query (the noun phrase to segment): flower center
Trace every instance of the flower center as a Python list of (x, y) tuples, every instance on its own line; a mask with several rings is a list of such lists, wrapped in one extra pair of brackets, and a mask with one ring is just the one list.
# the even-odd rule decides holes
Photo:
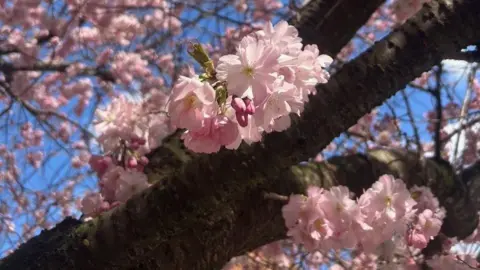
[(421, 191), (415, 191), (411, 193), (411, 197), (415, 200), (419, 200), (418, 199), (421, 195)]
[(432, 226), (432, 222), (430, 220), (426, 220), (424, 227), (426, 229), (430, 229)]
[(243, 71), (244, 74), (249, 77), (253, 77), (254, 73), (254, 69), (251, 67), (248, 66), (244, 68)]
[(323, 219), (320, 218), (320, 219), (315, 220), (314, 223), (314, 228), (318, 231), (322, 232), (324, 229), (323, 227), (325, 223), (324, 223)]
[(344, 208), (342, 204), (338, 203), (336, 205), (336, 211), (338, 212), (342, 212)]
[(184, 102), (184, 106), (189, 109), (194, 108), (196, 106), (197, 100), (196, 96), (192, 95), (189, 95), (189, 96), (185, 98)]
[(389, 196), (388, 195), (385, 199), (385, 203), (387, 207), (390, 207), (392, 203), (392, 198)]

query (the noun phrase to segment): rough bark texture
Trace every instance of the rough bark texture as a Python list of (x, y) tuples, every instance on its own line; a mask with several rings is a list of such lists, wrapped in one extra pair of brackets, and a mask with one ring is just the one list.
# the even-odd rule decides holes
[[(69, 228), (65, 234), (46, 232), (35, 241), (30, 241), (1, 262), (0, 269), (219, 269), (229, 258), (285, 236), (285, 232), (280, 211), (282, 203), (263, 199), (263, 191), (285, 194), (302, 192), (309, 181), (323, 182), (320, 173), (297, 177), (302, 170), (297, 167), (292, 171), (289, 167), (317, 153), (328, 143), (360, 118), (430, 67), (445, 54), (459, 49), (479, 39), (480, 18), (473, 10), (480, 10), (480, 0), (441, 0), (426, 6), (417, 16), (338, 72), (327, 85), (318, 87), (318, 94), (311, 99), (301, 120), (297, 120), (287, 132), (269, 134), (262, 143), (242, 147), (237, 151), (222, 151), (215, 155), (185, 155), (178, 147), (177, 137), (173, 136), (171, 142), (155, 153), (152, 166), (158, 165), (163, 170), (154, 170), (156, 184), (145, 192), (130, 199), (126, 204), (90, 222)], [(446, 224), (444, 233), (463, 237), (470, 233), (476, 223), (474, 212), (451, 182), (452, 176), (446, 173), (444, 177), (431, 177), (420, 162), (416, 167), (398, 165), (398, 174), (406, 179), (428, 179), (426, 183), (441, 197), (451, 216), (461, 229), (452, 232)], [(336, 169), (336, 179), (342, 179), (355, 190), (359, 188), (358, 181), (363, 181), (362, 187), (367, 187), (374, 179), (361, 174), (358, 169), (349, 174), (350, 162)], [(52, 242), (46, 234), (51, 234), (58, 238)], [(412, 175), (413, 168), (418, 168), (418, 175)], [(434, 171), (444, 171), (435, 167)]]
[[(311, 0), (308, 4), (301, 8), (299, 13), (290, 22), (297, 27), (304, 44), (317, 44), (321, 52), (330, 55), (337, 55), (343, 47), (350, 41), (357, 31), (358, 26), (365, 24), (373, 13), (386, 0), (357, 1), (327, 0)], [(339, 19), (332, 20), (332, 15)]]
[(461, 178), (463, 182), (464, 182), (466, 186), (473, 203), (474, 204), (476, 209), (480, 210), (480, 161), (477, 161), (477, 162), (468, 168), (462, 171)]
[[(299, 29), (299, 33), (303, 40), (304, 44), (317, 44), (321, 52), (333, 56), (337, 55), (340, 51), (351, 39), (357, 31), (359, 27), (365, 24), (373, 13), (386, 0), (355, 1), (334, 0), (312, 0), (306, 6), (302, 7), (295, 17), (289, 22), (293, 24)], [(323, 34), (328, 32), (328, 35)]]

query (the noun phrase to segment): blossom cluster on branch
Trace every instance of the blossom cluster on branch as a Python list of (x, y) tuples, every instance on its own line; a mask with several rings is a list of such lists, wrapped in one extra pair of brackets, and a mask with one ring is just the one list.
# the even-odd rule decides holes
[[(297, 29), (283, 20), (274, 26), (270, 22), (262, 29), (249, 34), (242, 38), (237, 47), (236, 54), (230, 54), (220, 57), (216, 69), (213, 61), (200, 44), (192, 43), (188, 52), (202, 67), (205, 73), (191, 77), (179, 76), (168, 98), (160, 93), (152, 93), (148, 99), (141, 102), (133, 102), (122, 97), (114, 99), (105, 110), (97, 110), (95, 128), (100, 135), (98, 140), (106, 153), (104, 157), (92, 156), (90, 164), (100, 177), (101, 194), (89, 194), (83, 201), (83, 212), (88, 215), (95, 215), (119, 202), (123, 202), (132, 195), (148, 187), (147, 177), (141, 172), (148, 161), (144, 155), (159, 145), (162, 139), (177, 128), (186, 130), (182, 136), (185, 146), (194, 152), (203, 153), (217, 153), (223, 146), (230, 149), (237, 149), (243, 140), (248, 143), (259, 142), (263, 132), (283, 131), (290, 126), (290, 113), (300, 114), (310, 94), (315, 94), (315, 85), (328, 82), (329, 74), (326, 69), (333, 60), (330, 56), (320, 55), (317, 45), (308, 45), (303, 48)], [(152, 113), (153, 108), (168, 113)]]
[(296, 29), (284, 20), (274, 26), (269, 22), (261, 31), (256, 31), (242, 38), (237, 48), (236, 54), (225, 55), (219, 58), (217, 68), (198, 44), (192, 45), (191, 54), (205, 70), (204, 74), (191, 78), (181, 77), (173, 89), (167, 109), (174, 127), (187, 129), (183, 137), (186, 147), (195, 152), (212, 153), (219, 151), (222, 146), (232, 149), (237, 149), (242, 140), (248, 143), (260, 141), (262, 132), (283, 131), (290, 126), (290, 113), (300, 114), (309, 94), (315, 93), (315, 85), (327, 82), (329, 75), (325, 69), (332, 61), (331, 57), (320, 54), (316, 45), (307, 45), (304, 49)]
[[(380, 261), (397, 269), (419, 269), (423, 259), (420, 255), (420, 251), (427, 247), (428, 242), (438, 235), (446, 214), (445, 209), (441, 207), (438, 200), (428, 187), (422, 187), (414, 186), (408, 190), (403, 181), (390, 175), (384, 175), (355, 200), (351, 199), (353, 195), (346, 186), (335, 186), (327, 190), (314, 186), (310, 186), (307, 191), (307, 195), (291, 195), (288, 203), (282, 209), (283, 215), (288, 231), (287, 235), (292, 239), (293, 243), (301, 244), (311, 253), (328, 254), (331, 250), (352, 249), (357, 256), (352, 260), (341, 260), (343, 265), (335, 265), (336, 269), (345, 269), (346, 264), (352, 269), (377, 269)], [(472, 257), (463, 255), (459, 257), (448, 252), (452, 244), (456, 243), (456, 239), (450, 239), (444, 248), (447, 252), (428, 259), (426, 263), (434, 269), (466, 269), (477, 264)], [(476, 230), (466, 241), (478, 238)]]
[(313, 186), (308, 189), (307, 196), (301, 195), (291, 195), (288, 204), (284, 206), (283, 213), (288, 231), (288, 235), (293, 238), (295, 242), (301, 243), (310, 251), (348, 248), (360, 250), (366, 252), (372, 252), (385, 242), (392, 239), (397, 235), (404, 236), (395, 238), (415, 248), (422, 249), (426, 247), (429, 241), (439, 233), (445, 215), (445, 211), (428, 188), (415, 186), (409, 191), (403, 181), (388, 175), (384, 175), (359, 197), (357, 201), (351, 198), (351, 193), (346, 186), (336, 186), (326, 190)]
[[(101, 143), (106, 159), (112, 159), (112, 168), (119, 166), (128, 171), (140, 171), (145, 162), (144, 153), (156, 146), (163, 136), (174, 129), (165, 115), (165, 100), (151, 103), (147, 114), (138, 109), (144, 101), (136, 102), (120, 97), (125, 92), (138, 94), (148, 99), (151, 95), (159, 97), (178, 81), (178, 75), (196, 78), (192, 63), (177, 53), (178, 46), (192, 39), (191, 27), (206, 29), (203, 22), (213, 19), (222, 25), (203, 46), (219, 71), (220, 56), (227, 54), (239, 55), (237, 49), (245, 35), (257, 36), (266, 29), (265, 21), (287, 18), (299, 11), (294, 4), (276, 0), (233, 0), (217, 1), (214, 10), (212, 4), (196, 0), (180, 1), (157, 0), (73, 1), (7, 1), (1, 5), (0, 51), (2, 55), (1, 94), (2, 115), (9, 123), (5, 128), (14, 135), (6, 137), (0, 146), (6, 149), (0, 153), (0, 174), (5, 180), (1, 186), (6, 195), (0, 202), (0, 213), (7, 217), (24, 215), (30, 217), (11, 224), (0, 224), (0, 233), (10, 239), (12, 249), (20, 236), (23, 241), (34, 235), (41, 228), (47, 228), (63, 217), (73, 214), (81, 205), (79, 196), (91, 187), (90, 164), (102, 159), (91, 155), (97, 150), (92, 138)], [(257, 109), (261, 105), (253, 103), (248, 110), (242, 107), (250, 102), (245, 98), (238, 98), (234, 102), (228, 101), (228, 112), (239, 130), (236, 142), (260, 140), (263, 123), (257, 124), (260, 131), (243, 136), (246, 128), (241, 126), (247, 119), (249, 126), (261, 116), (263, 108)], [(120, 127), (104, 132), (111, 124), (100, 124), (105, 117), (112, 119), (107, 110), (97, 109), (96, 130), (99, 135), (91, 133), (87, 127), (91, 122), (91, 110), (105, 102), (111, 102), (110, 106), (119, 112), (117, 122), (124, 118), (130, 124), (135, 117), (135, 136), (127, 135)], [(391, 8), (390, 0), (372, 16), (358, 36), (374, 42), (375, 32), (388, 30), (393, 24), (391, 15), (397, 11)], [(32, 182), (30, 178), (45, 167), (58, 164), (54, 157), (62, 158), (61, 170), (43, 181), (44, 187), (25, 188)], [(359, 47), (350, 42), (338, 57), (346, 60)], [(279, 127), (289, 117), (282, 117), (265, 130)], [(277, 75), (286, 77), (285, 68), (280, 68)], [(252, 107), (260, 113), (250, 115)], [(286, 82), (292, 84), (292, 78), (286, 78)], [(307, 55), (309, 49), (305, 48), (302, 54)], [(218, 81), (229, 81), (216, 76)], [(298, 100), (286, 103), (296, 105)], [(292, 53), (284, 53), (283, 59)], [(194, 139), (191, 146), (198, 145)], [(52, 211), (62, 213), (55, 216)], [(134, 117), (138, 112), (143, 116)]]

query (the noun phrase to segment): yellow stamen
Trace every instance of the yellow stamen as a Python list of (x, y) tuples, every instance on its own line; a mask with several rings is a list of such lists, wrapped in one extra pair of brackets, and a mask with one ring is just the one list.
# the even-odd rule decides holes
[(430, 229), (432, 226), (432, 224), (430, 220), (427, 220), (424, 226), (426, 230), (427, 229)]
[(416, 191), (411, 193), (411, 197), (415, 200), (417, 200), (421, 195), (422, 194), (421, 191)]
[(254, 73), (254, 69), (251, 67), (246, 67), (243, 69), (243, 73), (249, 77), (253, 77)]
[(385, 204), (386, 202), (387, 207), (390, 207), (392, 203), (392, 198), (389, 196), (388, 195), (385, 199)]
[(195, 107), (197, 102), (197, 98), (193, 95), (189, 95), (191, 96), (186, 97), (184, 101), (184, 106), (189, 109)]
[(323, 225), (325, 224), (323, 220), (324, 219), (318, 219), (314, 221), (314, 226), (317, 231), (323, 231)]

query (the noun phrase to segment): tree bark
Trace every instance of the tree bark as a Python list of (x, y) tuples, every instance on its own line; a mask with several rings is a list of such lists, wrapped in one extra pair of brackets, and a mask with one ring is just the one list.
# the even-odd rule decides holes
[[(315, 185), (327, 188), (337, 185), (346, 185), (358, 196), (383, 174), (391, 174), (405, 181), (408, 186), (425, 185), (436, 191), (439, 200), (449, 213), (442, 227), (442, 232), (448, 236), (460, 235), (464, 237), (470, 235), (477, 223), (476, 208), (456, 177), (451, 166), (428, 159), (421, 158), (415, 153), (398, 150), (379, 150), (371, 150), (367, 155), (359, 154), (342, 157), (334, 157), (325, 162), (293, 166), (266, 191), (282, 192), (296, 190), (301, 193), (308, 185)], [(130, 250), (147, 249), (141, 251), (143, 256), (119, 257), (115, 263), (102, 261), (102, 254), (97, 254), (97, 265), (101, 264), (102, 269), (217, 269), (223, 264), (222, 260), (218, 263), (204, 265), (199, 261), (189, 261), (185, 266), (185, 260), (200, 253), (205, 256), (214, 250), (213, 259), (229, 259), (230, 250), (224, 250), (214, 246), (209, 246), (213, 234), (225, 232), (222, 230), (206, 232), (197, 236), (199, 240), (207, 241), (202, 245), (198, 242), (195, 247), (185, 245), (196, 242), (188, 232), (178, 233), (183, 239), (169, 244), (171, 249), (159, 250), (154, 247), (141, 244)], [(230, 217), (233, 218), (231, 232), (223, 235), (224, 239), (215, 239), (224, 242), (223, 248), (229, 246), (236, 250), (247, 251), (259, 241), (258, 237), (267, 242), (281, 239), (285, 237), (284, 221), (280, 214), (283, 203), (265, 198), (262, 193), (257, 194), (249, 193), (251, 200), (244, 200), (240, 207), (235, 209), (236, 214)], [(22, 269), (61, 269), (60, 266), (70, 265), (70, 261), (53, 260), (37, 264), (38, 259), (45, 255), (42, 245), (54, 245), (58, 253), (66, 248), (66, 243), (58, 240), (67, 235), (75, 235), (75, 227), (80, 223), (73, 219), (66, 219), (53, 230), (46, 231), (29, 241), (30, 248), (21, 248), (15, 253), (16, 259), (15, 267), (22, 265)], [(100, 266), (80, 264), (80, 257), (68, 258), (75, 262), (75, 269), (99, 269)], [(467, 170), (461, 174), (466, 180), (480, 177), (479, 168)], [(167, 259), (168, 253), (157, 253), (170, 251), (175, 253), (177, 264), (165, 264), (158, 258)], [(78, 257), (95, 243), (85, 238), (82, 247), (74, 253)], [(215, 227), (213, 219), (211, 224), (189, 224), (191, 229), (201, 226)], [(107, 226), (115, 224), (123, 224), (121, 219)], [(196, 216), (195, 221), (206, 219)], [(105, 241), (115, 241), (115, 239), (101, 239)], [(145, 224), (146, 228), (155, 224)], [(110, 243), (97, 243), (102, 246)], [(190, 217), (185, 217), (185, 221), (189, 221)], [(31, 257), (32, 261), (24, 260)], [(237, 197), (233, 200), (243, 200)], [(230, 206), (223, 209), (231, 209)], [(65, 259), (69, 257), (58, 257)]]
[[(297, 119), (292, 128), (285, 132), (269, 134), (262, 143), (242, 147), (237, 151), (222, 151), (215, 155), (186, 155), (176, 146), (178, 137), (174, 137), (152, 158), (152, 166), (158, 165), (163, 170), (153, 170), (155, 185), (143, 193), (133, 197), (124, 205), (89, 222), (77, 225), (76, 221), (68, 220), (63, 223), (66, 233), (50, 230), (23, 245), (14, 253), (2, 261), (0, 269), (218, 269), (230, 258), (285, 236), (285, 230), (280, 212), (281, 202), (264, 200), (264, 191), (283, 194), (300, 193), (315, 174), (297, 177), (289, 167), (317, 153), (333, 139), (367, 113), (430, 67), (444, 55), (470, 44), (479, 39), (480, 17), (470, 10), (480, 10), (480, 2), (473, 0), (442, 0), (426, 5), (418, 15), (356, 59), (342, 68), (327, 85), (319, 86), (317, 95), (311, 98), (301, 119)], [(450, 215), (465, 226), (454, 232), (443, 229), (447, 233), (464, 237), (472, 231), (476, 224), (476, 217), (466, 201), (457, 199), (461, 193), (447, 180), (452, 177), (447, 175), (426, 181), (440, 198), (444, 198)], [(337, 170), (338, 177), (347, 175), (349, 165)], [(376, 179), (366, 177), (362, 186), (366, 187)], [(353, 191), (360, 187), (349, 181)], [(361, 175), (356, 172), (347, 179)], [(465, 207), (457, 210), (457, 204)], [(172, 152), (177, 157), (171, 160)], [(402, 177), (410, 179), (408, 174)]]
[(360, 27), (364, 25), (379, 6), (385, 2), (385, 0), (353, 1), (323, 0), (311, 0), (308, 4), (301, 8), (299, 13), (290, 20), (290, 23), (296, 26), (302, 39), (304, 44), (316, 44), (322, 53), (333, 56), (337, 55), (344, 46), (350, 41)]

